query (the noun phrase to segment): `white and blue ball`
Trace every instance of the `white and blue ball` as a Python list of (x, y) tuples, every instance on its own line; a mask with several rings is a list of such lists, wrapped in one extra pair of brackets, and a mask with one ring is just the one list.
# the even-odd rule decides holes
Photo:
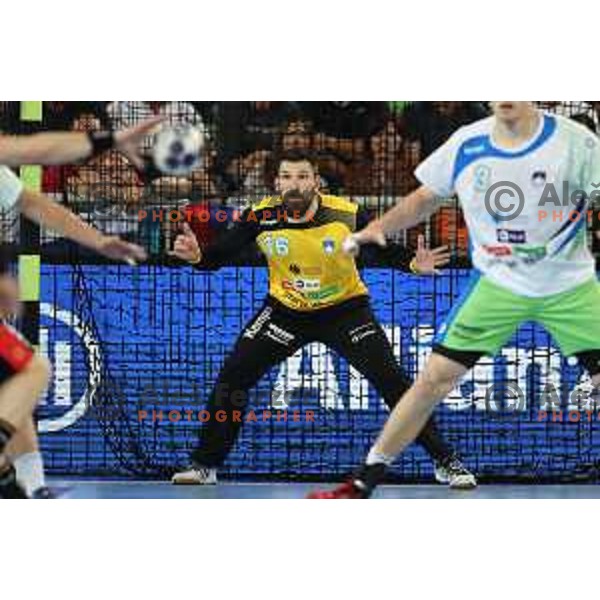
[(205, 140), (203, 132), (196, 127), (189, 125), (169, 126), (162, 129), (156, 136), (153, 151), (154, 164), (163, 174), (173, 176), (184, 176), (188, 175), (201, 164), (202, 156)]

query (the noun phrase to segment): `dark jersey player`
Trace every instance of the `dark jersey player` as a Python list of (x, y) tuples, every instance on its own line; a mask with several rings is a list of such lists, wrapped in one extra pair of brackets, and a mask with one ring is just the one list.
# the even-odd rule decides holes
[[(317, 169), (309, 156), (298, 152), (291, 152), (281, 156), (276, 183), (277, 195), (265, 199), (248, 212), (217, 242), (203, 251), (189, 227), (177, 238), (172, 255), (193, 264), (199, 269), (216, 268), (238, 254), (244, 246), (256, 242), (268, 262), (270, 290), (264, 306), (245, 328), (222, 368), (206, 408), (211, 418), (200, 428), (199, 444), (192, 454), (191, 466), (173, 477), (174, 484), (203, 485), (216, 483), (217, 472), (234, 446), (243, 421), (242, 414), (248, 393), (268, 371), (309, 343), (320, 342), (333, 349), (371, 383), (391, 410), (411, 383), (399, 365), (384, 331), (373, 315), (367, 288), (361, 279), (354, 258), (343, 252), (342, 245), (348, 235), (364, 226), (368, 220), (356, 205), (344, 199), (319, 193)], [(460, 489), (476, 487), (476, 480), (443, 440), (431, 419), (418, 439), (435, 463), (437, 480)], [(422, 247), (413, 261), (405, 250), (392, 248), (400, 265), (415, 272), (431, 272), (448, 261), (446, 249), (427, 250)], [(225, 411), (227, 418), (215, 418), (217, 411)]]

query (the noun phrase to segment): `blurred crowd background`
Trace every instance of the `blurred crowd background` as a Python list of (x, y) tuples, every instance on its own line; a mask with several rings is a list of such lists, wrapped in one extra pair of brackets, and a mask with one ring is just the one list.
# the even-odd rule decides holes
[[(202, 165), (187, 177), (166, 177), (153, 170), (141, 175), (121, 154), (111, 151), (83, 165), (45, 168), (43, 178), (43, 191), (73, 209), (100, 229), (142, 243), (149, 249), (153, 261), (163, 262), (179, 225), (168, 217), (170, 211), (239, 211), (271, 192), (275, 165), (277, 151), (298, 148), (311, 151), (319, 165), (322, 189), (330, 193), (345, 195), (377, 214), (389, 208), (416, 185), (413, 172), (417, 164), (446, 141), (457, 128), (489, 115), (488, 102), (426, 102), (389, 101), (385, 102), (299, 102), (89, 101), (83, 102), (45, 101), (42, 123), (21, 122), (19, 102), (0, 102), (0, 132), (10, 134), (58, 130), (87, 131), (131, 126), (150, 116), (160, 114), (171, 124), (189, 123), (203, 129), (207, 142)], [(451, 245), (457, 265), (468, 263), (468, 235), (456, 199), (449, 199), (428, 223), (401, 235), (400, 243), (413, 246), (418, 233), (425, 233), (431, 245)], [(541, 108), (578, 120), (597, 133), (600, 126), (600, 101), (539, 101)], [(75, 251), (80, 261), (93, 258), (44, 232), (41, 239), (42, 255), (47, 261), (71, 261)], [(207, 223), (193, 222), (193, 227), (203, 244), (209, 244), (230, 224), (212, 219)], [(1, 220), (3, 244), (18, 244), (18, 218), (5, 214)], [(251, 248), (237, 263), (248, 264), (261, 260)], [(140, 219), (140, 211), (146, 211), (147, 216)]]

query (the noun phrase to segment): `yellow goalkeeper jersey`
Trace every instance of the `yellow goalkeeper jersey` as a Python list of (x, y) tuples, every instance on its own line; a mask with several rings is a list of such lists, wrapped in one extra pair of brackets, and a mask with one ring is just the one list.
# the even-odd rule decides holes
[(357, 296), (365, 295), (369, 292), (361, 279), (354, 258), (343, 252), (342, 243), (357, 227), (357, 206), (347, 200), (333, 196), (321, 195), (316, 213), (304, 223), (297, 223), (283, 217), (281, 198), (267, 198), (256, 207), (256, 212), (268, 216), (268, 211), (272, 212), (272, 225), (267, 218), (255, 240), (267, 261), (269, 272), (269, 292), (271, 296), (290, 308), (302, 311), (308, 311), (337, 304)]
[(281, 197), (268, 197), (241, 215), (234, 226), (214, 244), (205, 250), (203, 260), (199, 268), (219, 267), (225, 264), (247, 244), (255, 241), (267, 262), (269, 273), (269, 295), (287, 307), (297, 311), (307, 312), (336, 305), (356, 297), (368, 295), (368, 290), (361, 278), (354, 258), (343, 252), (342, 244), (350, 234), (365, 226), (368, 221), (367, 213), (345, 198), (329, 195), (319, 195), (316, 209), (313, 215), (304, 222), (293, 219), (291, 214), (285, 211)]

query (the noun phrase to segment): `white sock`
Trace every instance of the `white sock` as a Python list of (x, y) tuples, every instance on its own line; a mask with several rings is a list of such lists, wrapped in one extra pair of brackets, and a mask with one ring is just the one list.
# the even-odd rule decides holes
[(17, 473), (17, 479), (24, 487), (27, 494), (32, 495), (33, 493), (46, 485), (45, 480), (43, 461), (42, 456), (40, 452), (33, 452), (21, 455), (15, 458), (13, 462)]
[(380, 452), (376, 451), (375, 447), (372, 447), (367, 457), (366, 462), (367, 466), (370, 466), (379, 464), (383, 464), (387, 466), (391, 466), (396, 458), (384, 454)]

